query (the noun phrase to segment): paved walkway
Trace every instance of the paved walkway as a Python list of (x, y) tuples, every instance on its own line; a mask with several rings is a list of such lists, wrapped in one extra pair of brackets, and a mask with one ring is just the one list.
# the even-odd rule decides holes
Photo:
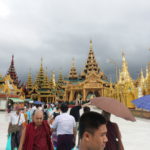
[[(150, 135), (150, 120), (143, 119), (137, 118), (136, 117), (137, 121), (135, 122), (127, 121), (123, 119), (113, 116), (111, 118), (112, 121), (117, 123), (118, 124), (122, 135), (122, 139), (125, 149), (126, 150), (149, 150), (150, 148), (150, 141), (149, 143)], [(9, 120), (9, 114), (5, 112), (0, 112), (0, 150), (5, 150), (6, 143), (7, 139), (7, 131)], [(94, 111), (99, 111), (96, 109), (94, 109)]]
[(9, 114), (5, 112), (1, 111), (0, 114), (0, 150), (5, 150), (7, 138), (7, 132), (9, 120)]

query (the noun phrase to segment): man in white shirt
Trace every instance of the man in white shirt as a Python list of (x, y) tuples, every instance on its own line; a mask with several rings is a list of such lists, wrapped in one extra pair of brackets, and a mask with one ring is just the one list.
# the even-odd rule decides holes
[(12, 149), (17, 148), (19, 147), (20, 139), (21, 131), (21, 127), (24, 122), (25, 124), (25, 120), (24, 115), (25, 114), (21, 113), (21, 108), (17, 107), (16, 108), (16, 112), (11, 114), (10, 117), (10, 121), (8, 129), (13, 125), (19, 125), (20, 127), (20, 131), (12, 132), (11, 135), (11, 147)]
[(55, 120), (52, 125), (52, 131), (56, 130), (58, 138), (57, 139), (57, 150), (70, 150), (74, 147), (75, 143), (76, 129), (76, 125), (74, 117), (70, 115), (67, 113), (68, 109), (68, 106), (66, 104), (62, 104), (60, 108), (62, 112), (62, 114), (57, 116), (55, 119)]

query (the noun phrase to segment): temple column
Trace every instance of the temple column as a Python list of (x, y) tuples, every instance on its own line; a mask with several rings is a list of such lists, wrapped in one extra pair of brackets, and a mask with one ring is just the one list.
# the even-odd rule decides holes
[(86, 97), (86, 91), (87, 90), (83, 89), (83, 101), (85, 101)]
[(69, 101), (72, 101), (73, 99), (73, 95), (74, 93), (72, 89), (71, 89)]

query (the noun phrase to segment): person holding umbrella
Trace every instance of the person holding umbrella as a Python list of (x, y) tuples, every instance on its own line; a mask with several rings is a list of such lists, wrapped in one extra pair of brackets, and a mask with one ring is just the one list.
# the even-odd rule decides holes
[(107, 122), (106, 126), (107, 128), (107, 133), (108, 143), (107, 141), (106, 146), (104, 150), (124, 150), (124, 149), (121, 139), (121, 133), (120, 133), (118, 125), (115, 123), (110, 121), (110, 116), (111, 114), (103, 110), (102, 113), (102, 114), (105, 118)]

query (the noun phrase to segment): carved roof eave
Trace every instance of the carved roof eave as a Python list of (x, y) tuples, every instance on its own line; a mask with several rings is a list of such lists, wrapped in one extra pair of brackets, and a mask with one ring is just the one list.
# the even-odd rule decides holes
[(83, 81), (83, 85), (84, 84), (91, 82), (91, 81), (94, 82), (103, 83), (101, 84), (107, 83), (101, 79), (101, 75), (99, 74), (95, 74), (97, 73), (93, 72), (88, 75), (86, 77), (85, 81)]
[(66, 85), (66, 89), (70, 90), (71, 89), (81, 89), (87, 86), (86, 85), (86, 84), (95, 83), (100, 85), (104, 85), (105, 84), (109, 85), (111, 83), (105, 82), (99, 78), (101, 77), (95, 73), (93, 73), (89, 75), (88, 76), (85, 81), (81, 82), (79, 82), (79, 83), (75, 85), (71, 84)]

